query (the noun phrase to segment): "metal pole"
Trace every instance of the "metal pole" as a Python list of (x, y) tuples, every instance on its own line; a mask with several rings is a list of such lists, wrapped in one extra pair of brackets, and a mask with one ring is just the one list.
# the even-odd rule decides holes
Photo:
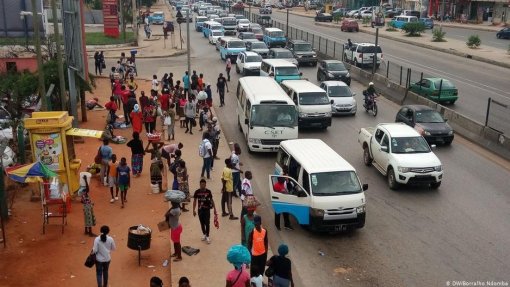
[(389, 69), (390, 63), (388, 60), (387, 65), (386, 79), (387, 78), (389, 77)]
[(38, 93), (41, 98), (42, 104), (42, 109), (47, 111), (47, 105), (45, 95), (45, 81), (43, 68), (43, 64), (41, 46), (40, 40), (39, 19), (39, 15), (37, 12), (37, 7), (36, 0), (31, 0), (32, 10), (33, 22), (34, 34), (38, 67), (37, 71), (38, 77)]
[(289, 17), (289, 10), (287, 7), (286, 20), (286, 36), (288, 39), (288, 33)]
[(375, 41), (375, 48), (373, 56), (373, 65), (372, 74), (375, 74), (377, 67), (377, 54), (378, 40), (379, 28), (376, 28)]
[[(189, 11), (188, 9), (186, 13), (187, 37), (187, 59), (188, 73), (188, 77), (191, 77), (191, 71), (190, 52), (190, 34), (189, 15)], [(188, 85), (188, 95), (191, 95), (191, 85)]]
[(138, 42), (138, 20), (139, 22), (136, 2), (136, 0), (132, 0), (132, 16), (133, 22), (132, 20), (133, 26), (133, 28), (132, 26), (135, 36), (135, 40), (136, 38)]
[(443, 81), (441, 78), (439, 89), (438, 100), (438, 104), (440, 101), (441, 96), (442, 86)]
[(421, 72), (420, 77), (420, 89), (421, 91), (422, 87), (421, 83), (423, 79), (423, 72)]
[(490, 113), (490, 108), (492, 100), (489, 96), (488, 100), (487, 109), (485, 122), (485, 126), (488, 126), (489, 115)]
[(183, 42), (181, 30), (181, 25), (179, 22), (179, 29), (180, 43), (180, 50), (182, 50), (182, 44)]
[(66, 99), (66, 93), (64, 73), (63, 64), (62, 52), (60, 36), (59, 30), (57, 13), (56, 0), (51, 1), (53, 19), (54, 33), (54, 39), (56, 44), (57, 58), (59, 85), (60, 92), (61, 108), (63, 111), (67, 110)]
[(333, 58), (337, 57), (336, 56), (336, 41), (333, 41), (334, 45), (333, 50)]
[(75, 72), (72, 68), (68, 67), (69, 90), (70, 106), (71, 116), (73, 116), (73, 127), (78, 127), (77, 108), (76, 110), (77, 105), (77, 101), (78, 93), (77, 95), (76, 85)]
[(400, 79), (399, 84), (401, 87), (402, 83), (402, 78), (403, 68), (401, 65), (400, 70)]

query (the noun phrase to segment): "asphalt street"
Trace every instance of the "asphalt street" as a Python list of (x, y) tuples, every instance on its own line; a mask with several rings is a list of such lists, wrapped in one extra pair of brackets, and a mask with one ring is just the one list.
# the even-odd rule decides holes
[[(363, 183), (368, 183), (367, 200), (367, 222), (364, 228), (355, 232), (335, 235), (310, 233), (295, 224), (296, 230), (278, 232), (272, 223), (273, 218), (268, 191), (268, 176), (274, 168), (275, 154), (247, 154), (244, 139), (237, 126), (236, 101), (235, 92), (238, 77), (232, 68), (233, 74), (226, 100), (226, 107), (218, 108), (218, 96), (215, 92), (215, 112), (220, 119), (224, 136), (230, 141), (240, 142), (244, 152), (241, 156), (244, 170), (252, 170), (254, 174), (254, 189), (264, 203), (259, 209), (269, 233), (273, 250), (281, 241), (290, 245), (290, 254), (299, 282), (296, 286), (446, 286), (446, 281), (459, 280), (500, 280), (509, 281), (510, 249), (508, 242), (510, 226), (510, 195), (507, 189), (510, 163), (488, 155), (483, 150), (457, 136), (451, 147), (440, 147), (435, 151), (442, 162), (445, 170), (445, 176), (442, 186), (436, 191), (425, 188), (405, 188), (393, 192), (387, 187), (386, 180), (374, 168), (363, 165), (361, 148), (357, 142), (358, 130), (362, 127), (373, 126), (380, 122), (393, 122), (399, 106), (384, 99), (379, 101), (379, 113), (376, 118), (367, 115), (358, 104), (358, 115), (351, 117), (336, 117), (328, 131), (300, 130), (299, 138), (321, 138), (356, 168)], [(215, 49), (198, 33), (192, 31), (192, 69), (204, 74), (207, 82), (211, 82), (214, 90), (217, 75), (224, 70), (224, 65)], [(161, 75), (166, 72), (173, 72), (176, 80), (181, 78), (187, 66), (185, 55), (169, 59), (138, 59), (137, 63), (140, 76), (147, 78), (154, 74)], [(303, 75), (315, 83), (316, 68), (302, 67)], [(441, 62), (447, 61), (457, 70), (462, 71), (466, 63), (455, 65), (448, 55), (441, 54)], [(352, 88), (361, 102), (362, 85), (353, 81)], [(423, 55), (423, 61), (434, 62), (434, 51)], [(407, 60), (404, 48), (394, 54)], [(384, 46), (389, 53), (393, 53), (388, 44)], [(111, 65), (112, 60), (107, 60), (107, 66)]]
[[(487, 102), (489, 97), (510, 105), (510, 90), (508, 90), (508, 80), (510, 76), (510, 70), (505, 68), (463, 58), (453, 55), (379, 37), (379, 45), (382, 46), (384, 62), (389, 63), (390, 69), (390, 78), (399, 83), (400, 75), (400, 66), (403, 66), (404, 73), (402, 82), (405, 82), (405, 71), (410, 67), (412, 71), (412, 82), (418, 81), (423, 71), (425, 77), (441, 77), (451, 80), (459, 90), (459, 100), (451, 108), (462, 114), (472, 118), (482, 123), (485, 121)], [(324, 27), (314, 25), (313, 19), (294, 15), (289, 15), (290, 26), (309, 32), (311, 40), (312, 35), (325, 37), (344, 44), (349, 37), (353, 42), (375, 42), (375, 36), (363, 33), (356, 33), (342, 32), (337, 28)], [(272, 13), (272, 19), (285, 23), (285, 13)], [(378, 72), (385, 74), (387, 69), (383, 64)], [(506, 122), (510, 122), (509, 117)]]
[[(486, 31), (480, 31), (461, 28), (449, 27), (442, 27), (443, 31), (446, 32), (445, 37), (467, 42), (469, 36), (474, 35), (479, 35), (480, 39), (483, 46), (493, 47), (507, 50), (510, 44), (510, 41), (506, 39), (496, 39), (496, 32)], [(435, 22), (435, 27), (439, 27), (439, 22)], [(431, 30), (427, 30), (427, 33), (431, 33)]]

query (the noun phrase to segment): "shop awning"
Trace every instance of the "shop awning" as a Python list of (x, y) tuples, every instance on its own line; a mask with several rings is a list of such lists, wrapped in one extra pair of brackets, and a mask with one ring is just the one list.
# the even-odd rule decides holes
[(66, 135), (74, 136), (89, 137), (97, 138), (101, 138), (103, 131), (94, 130), (86, 129), (74, 128), (72, 128), (66, 131)]

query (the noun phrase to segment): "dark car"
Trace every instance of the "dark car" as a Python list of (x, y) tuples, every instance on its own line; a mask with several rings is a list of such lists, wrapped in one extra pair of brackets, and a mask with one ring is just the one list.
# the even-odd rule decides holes
[(315, 21), (318, 22), (332, 22), (333, 18), (333, 16), (331, 14), (327, 13), (317, 13), (317, 15), (315, 17)]
[(255, 34), (251, 32), (240, 32), (238, 36), (238, 38), (246, 42), (252, 40), (257, 40)]
[(433, 29), (434, 27), (434, 22), (432, 18), (420, 18), (419, 21), (424, 24), (425, 28), (428, 29)]
[(401, 108), (397, 114), (395, 121), (398, 122), (402, 122), (416, 129), (426, 140), (429, 144), (440, 143), (447, 145), (451, 144), (454, 138), (454, 132), (450, 125), (446, 121), (436, 110), (424, 105), (406, 105)]
[(394, 8), (396, 9), (392, 9), (386, 10), (386, 17), (389, 18), (393, 18), (401, 14), (402, 13), (402, 9), (400, 8)]
[(510, 39), (510, 28), (508, 27), (506, 28), (504, 28), (497, 32), (496, 37), (499, 39)]
[(317, 81), (323, 82), (329, 80), (340, 80), (346, 84), (350, 86), (351, 81), (351, 77), (349, 72), (343, 63), (343, 62), (336, 60), (321, 60), (318, 64), (317, 77)]
[(301, 40), (291, 40), (287, 42), (287, 47), (292, 53), (299, 64), (303, 64), (307, 63), (316, 66), (318, 60), (316, 52), (313, 49), (311, 43)]

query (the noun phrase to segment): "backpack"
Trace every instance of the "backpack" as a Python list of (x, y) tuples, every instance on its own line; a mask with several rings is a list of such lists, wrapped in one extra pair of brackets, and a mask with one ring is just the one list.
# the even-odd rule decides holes
[(200, 157), (204, 157), (206, 156), (208, 151), (207, 152), (206, 145), (206, 140), (203, 140), (199, 146), (199, 155)]

